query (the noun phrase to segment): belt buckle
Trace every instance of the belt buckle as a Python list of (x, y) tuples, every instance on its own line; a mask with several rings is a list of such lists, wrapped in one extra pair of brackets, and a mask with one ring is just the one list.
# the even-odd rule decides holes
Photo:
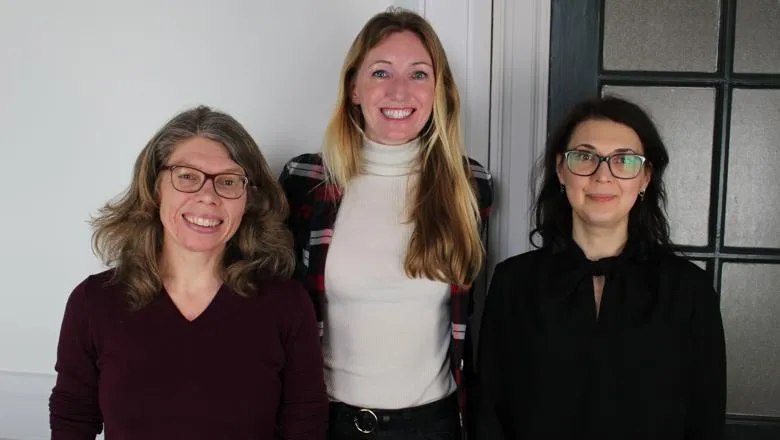
[(354, 425), (358, 431), (365, 434), (369, 434), (375, 431), (378, 425), (378, 417), (372, 410), (363, 408), (359, 410), (357, 415), (353, 418)]

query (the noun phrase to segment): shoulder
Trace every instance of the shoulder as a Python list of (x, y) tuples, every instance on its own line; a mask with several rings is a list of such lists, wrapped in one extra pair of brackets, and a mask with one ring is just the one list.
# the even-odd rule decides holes
[(714, 292), (712, 280), (705, 270), (684, 257), (668, 251), (660, 254), (658, 271), (659, 276), (666, 279), (667, 284), (672, 284), (676, 286), (678, 291), (693, 294), (700, 292), (707, 292), (708, 294)]
[(115, 269), (109, 269), (98, 273), (91, 274), (81, 281), (73, 290), (70, 297), (76, 301), (93, 301), (98, 298), (107, 297), (106, 293), (114, 293), (118, 290), (114, 282), (114, 277)]
[(123, 300), (121, 293), (121, 289), (113, 282), (115, 269), (111, 269), (90, 275), (78, 283), (73, 289), (68, 297), (66, 309), (66, 313), (77, 314), (85, 316), (95, 313), (101, 314), (107, 310), (113, 308)]
[(496, 266), (495, 273), (499, 272), (509, 274), (525, 274), (531, 272), (535, 272), (539, 267), (544, 266), (551, 256), (551, 252), (547, 249), (542, 248), (529, 251), (509, 257), (501, 262)]
[(526, 290), (531, 289), (537, 284), (539, 277), (546, 277), (545, 272), (550, 270), (553, 265), (550, 260), (552, 256), (551, 252), (547, 249), (537, 249), (512, 256), (502, 261), (495, 266), (490, 283), (490, 291), (513, 290), (521, 286)]
[(319, 153), (306, 153), (294, 157), (286, 162), (283, 168), (280, 179), (300, 179), (321, 181), (325, 179), (325, 175), (322, 157)]
[[(702, 268), (682, 256), (669, 252), (661, 256), (658, 266), (650, 269), (656, 273), (659, 302), (668, 305), (669, 310), (675, 311), (675, 315), (683, 322), (690, 323), (694, 320), (704, 319), (716, 322), (720, 320), (721, 309), (720, 298), (715, 290), (712, 276)], [(703, 331), (711, 331), (712, 328), (699, 328)]]
[(472, 174), (475, 179), (484, 181), (486, 183), (492, 183), (492, 177), (490, 173), (487, 168), (483, 166), (480, 162), (470, 157), (464, 157), (464, 162), (469, 168)]
[(493, 186), (492, 176), (486, 167), (484, 167), (481, 163), (474, 159), (469, 157), (464, 157), (464, 165), (467, 166), (473, 179), (481, 191), (483, 189), (488, 191), (492, 194), (492, 184)]
[(541, 249), (526, 252), (507, 258), (496, 265), (490, 281), (486, 299), (486, 307), (491, 310), (490, 314), (496, 316), (507, 314), (512, 315), (517, 304), (524, 302), (528, 298), (533, 296), (533, 292), (538, 291), (538, 278), (540, 274), (540, 262), (547, 259), (547, 250)]
[(326, 181), (326, 175), (321, 155), (316, 153), (307, 153), (292, 158), (285, 164), (280, 174), (279, 181), (290, 203), (295, 204), (303, 203), (316, 187)]
[(483, 217), (487, 216), (488, 213), (493, 204), (494, 195), (493, 192), (493, 183), (492, 176), (485, 166), (476, 160), (470, 157), (464, 157), (464, 165), (468, 167), (476, 193), (480, 208), (483, 212)]

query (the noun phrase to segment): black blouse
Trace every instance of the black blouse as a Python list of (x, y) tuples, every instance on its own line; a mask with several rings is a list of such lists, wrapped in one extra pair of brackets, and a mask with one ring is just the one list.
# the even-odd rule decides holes
[[(476, 440), (572, 438), (627, 439), (700, 439), (715, 440), (723, 438), (726, 387), (725, 344), (718, 298), (706, 273), (694, 264), (663, 250), (643, 250), (634, 243), (629, 243), (621, 255), (594, 262), (587, 260), (580, 248), (572, 240), (564, 251), (556, 253), (544, 248), (513, 257), (496, 266), (486, 303), (479, 343), (476, 396), (472, 422)], [(598, 316), (594, 298), (593, 275), (606, 276)]]

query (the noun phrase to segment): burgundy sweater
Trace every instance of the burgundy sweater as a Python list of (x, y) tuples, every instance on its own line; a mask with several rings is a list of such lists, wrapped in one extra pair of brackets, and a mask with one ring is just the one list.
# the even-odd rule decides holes
[(137, 311), (129, 311), (123, 292), (115, 286), (104, 285), (111, 275), (109, 271), (87, 278), (75, 288), (68, 300), (61, 328), (56, 364), (57, 380), (50, 399), (50, 423), (53, 440), (93, 440), (103, 427), (108, 440), (233, 439), (326, 439), (328, 405), (323, 376), (323, 364), (313, 306), (304, 289), (292, 280), (269, 280), (257, 295), (249, 298), (241, 297), (223, 285), (207, 309), (193, 321), (186, 320), (163, 290), (152, 303)]

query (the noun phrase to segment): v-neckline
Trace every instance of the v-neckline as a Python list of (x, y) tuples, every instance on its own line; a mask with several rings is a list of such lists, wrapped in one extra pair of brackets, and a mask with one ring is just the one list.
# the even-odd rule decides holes
[(173, 299), (165, 287), (163, 287), (163, 294), (173, 313), (185, 324), (194, 325), (204, 319), (210, 314), (215, 313), (211, 310), (218, 306), (220, 299), (226, 293), (224, 292), (226, 285), (222, 283), (213, 297), (203, 309), (202, 311), (190, 320), (182, 311)]

